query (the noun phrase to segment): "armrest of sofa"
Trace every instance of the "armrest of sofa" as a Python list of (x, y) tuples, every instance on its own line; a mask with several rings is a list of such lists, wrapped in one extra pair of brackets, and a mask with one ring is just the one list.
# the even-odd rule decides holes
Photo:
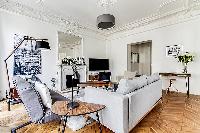
[(128, 109), (128, 97), (124, 95), (119, 94), (115, 92), (109, 92), (109, 91), (97, 88), (93, 88), (89, 87), (91, 88), (86, 88), (85, 91), (84, 101), (90, 103), (101, 104), (106, 106), (106, 108), (100, 112), (100, 122), (108, 128), (115, 132), (116, 133), (128, 133)]

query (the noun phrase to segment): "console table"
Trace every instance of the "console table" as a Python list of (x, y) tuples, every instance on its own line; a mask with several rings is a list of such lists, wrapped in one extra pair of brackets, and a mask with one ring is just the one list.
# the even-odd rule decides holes
[(190, 73), (159, 73), (159, 75), (164, 76), (171, 76), (180, 77), (184, 77), (186, 80), (187, 96), (188, 98), (189, 96), (189, 90), (190, 92), (189, 83), (191, 75)]
[[(93, 113), (96, 113), (98, 124), (99, 122), (100, 133), (102, 132), (101, 123), (100, 125), (99, 115), (98, 111), (99, 111), (105, 108), (106, 106), (104, 105), (88, 103), (84, 102), (78, 101), (79, 105), (77, 108), (73, 109), (69, 109), (67, 106), (67, 105), (69, 101), (59, 101), (55, 102), (52, 106), (52, 109), (51, 109), (53, 113), (58, 115), (62, 117), (59, 123), (60, 125), (63, 119), (63, 126), (62, 133), (66, 132), (65, 131), (67, 120), (68, 117), (73, 116), (85, 115)], [(59, 131), (60, 133), (60, 129), (59, 127)]]

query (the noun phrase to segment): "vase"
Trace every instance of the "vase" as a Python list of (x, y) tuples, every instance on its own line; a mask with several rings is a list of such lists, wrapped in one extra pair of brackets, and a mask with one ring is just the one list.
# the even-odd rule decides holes
[(183, 65), (183, 73), (187, 73), (187, 65)]

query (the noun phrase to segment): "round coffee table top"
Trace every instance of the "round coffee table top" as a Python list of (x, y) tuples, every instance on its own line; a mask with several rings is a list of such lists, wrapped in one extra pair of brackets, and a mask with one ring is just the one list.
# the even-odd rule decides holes
[(51, 111), (55, 114), (59, 115), (60, 116), (66, 116), (64, 115), (71, 116), (75, 116), (88, 114), (96, 112), (101, 110), (105, 108), (106, 106), (104, 105), (89, 103), (79, 101), (75, 101), (79, 103), (79, 106), (77, 108), (73, 109), (69, 109), (67, 106), (67, 103), (68, 105), (69, 101), (56, 101), (52, 106)]

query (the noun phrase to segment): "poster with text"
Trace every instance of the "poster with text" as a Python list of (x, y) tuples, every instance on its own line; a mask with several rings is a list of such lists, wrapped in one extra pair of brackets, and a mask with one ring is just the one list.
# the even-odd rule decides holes
[(169, 46), (166, 46), (166, 56), (169, 57), (177, 57), (183, 50), (183, 49), (182, 45), (173, 45)]

